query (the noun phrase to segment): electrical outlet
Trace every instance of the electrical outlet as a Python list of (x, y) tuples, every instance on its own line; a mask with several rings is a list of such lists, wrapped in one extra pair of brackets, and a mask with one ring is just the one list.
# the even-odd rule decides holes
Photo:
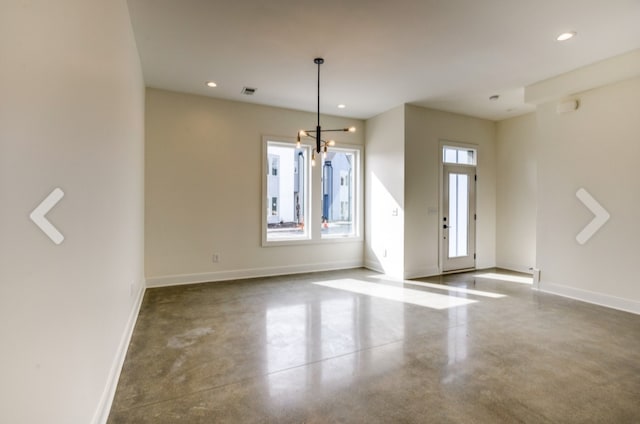
[(215, 263), (219, 263), (220, 259), (220, 255), (217, 253), (216, 253), (212, 255), (212, 262)]

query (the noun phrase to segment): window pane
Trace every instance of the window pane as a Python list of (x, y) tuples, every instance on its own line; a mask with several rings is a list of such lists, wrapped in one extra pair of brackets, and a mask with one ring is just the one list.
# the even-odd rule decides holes
[(468, 185), (469, 183), (467, 174), (459, 174), (451, 173), (449, 176), (449, 236), (449, 258), (467, 256), (467, 239), (469, 217), (468, 194)]
[(457, 161), (456, 150), (451, 148), (444, 148), (443, 151), (443, 162), (446, 163), (457, 163)]
[(443, 147), (443, 163), (474, 165), (476, 164), (476, 151), (473, 149), (453, 147)]
[(308, 232), (305, 227), (307, 206), (307, 170), (306, 166), (307, 148), (296, 149), (294, 144), (289, 145), (284, 143), (268, 142), (267, 147), (267, 162), (269, 166), (267, 173), (267, 209), (266, 213), (267, 227), (267, 240), (272, 241), (307, 238)]
[(355, 201), (356, 197), (355, 176), (356, 169), (355, 161), (357, 157), (356, 152), (331, 149), (323, 160), (322, 177), (322, 220), (321, 235), (326, 236), (354, 236), (356, 232), (355, 219)]
[(456, 155), (457, 159), (456, 163), (461, 164), (467, 164), (471, 165), (475, 164), (474, 155), (475, 152), (472, 150), (465, 150), (457, 149), (456, 151)]

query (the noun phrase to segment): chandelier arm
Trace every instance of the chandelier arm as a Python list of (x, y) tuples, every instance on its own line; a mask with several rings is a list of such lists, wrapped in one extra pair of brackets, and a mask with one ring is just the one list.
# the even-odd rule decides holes
[[(321, 132), (349, 132), (349, 128), (342, 128), (340, 129), (321, 129)], [(307, 134), (303, 135), (302, 136), (314, 137), (313, 136), (309, 134), (312, 134), (316, 132), (316, 129), (312, 130), (305, 130), (303, 131)]]
[[(320, 141), (322, 143), (326, 144), (330, 142), (332, 140), (326, 140), (321, 138)], [(315, 135), (308, 135), (305, 137), (308, 137), (314, 140), (317, 140)], [(323, 132), (325, 131), (323, 130), (322, 130)]]

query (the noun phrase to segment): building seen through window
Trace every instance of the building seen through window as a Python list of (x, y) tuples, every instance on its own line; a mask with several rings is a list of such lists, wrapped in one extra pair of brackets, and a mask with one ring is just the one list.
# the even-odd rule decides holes
[(354, 236), (356, 231), (354, 223), (355, 207), (355, 152), (346, 150), (331, 149), (323, 160), (322, 177), (322, 236)]
[(272, 142), (267, 143), (267, 161), (269, 169), (267, 171), (267, 198), (268, 202), (267, 221), (267, 241), (271, 241), (308, 238), (308, 232), (306, 226), (307, 194), (307, 186), (306, 157), (308, 149), (304, 147), (299, 149), (291, 144)]
[[(303, 240), (309, 240), (317, 236), (318, 228), (321, 238), (331, 238), (354, 237), (358, 235), (357, 214), (359, 155), (358, 149), (332, 147), (323, 157), (318, 169), (312, 172), (310, 160), (311, 147), (303, 145), (298, 149), (294, 143), (266, 141), (266, 169), (263, 175), (266, 185), (263, 220), (265, 220), (266, 228), (263, 240), (267, 242), (277, 242)], [(311, 198), (312, 184), (320, 191), (319, 204), (311, 205), (316, 198)], [(319, 179), (313, 182), (312, 174)], [(313, 209), (314, 215), (309, 214)]]

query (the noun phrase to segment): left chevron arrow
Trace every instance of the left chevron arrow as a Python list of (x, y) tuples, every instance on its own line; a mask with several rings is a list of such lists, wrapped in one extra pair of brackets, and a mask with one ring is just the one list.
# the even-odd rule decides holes
[(64, 196), (64, 192), (59, 188), (55, 188), (30, 214), (30, 219), (58, 246), (60, 244), (64, 241), (64, 237), (58, 230), (45, 216)]

